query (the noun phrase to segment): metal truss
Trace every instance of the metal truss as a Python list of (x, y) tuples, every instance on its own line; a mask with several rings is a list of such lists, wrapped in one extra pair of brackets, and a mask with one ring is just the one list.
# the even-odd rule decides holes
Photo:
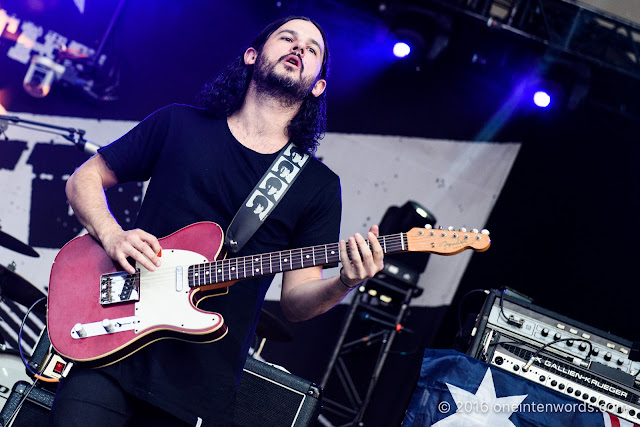
[(410, 2), (396, 2), (392, 4), (397, 7), (401, 3), (412, 9), (422, 9), (447, 11), (465, 15), (485, 22), (489, 28), (511, 32), (583, 61), (587, 61), (640, 80), (640, 25), (570, 0), (423, 0)]

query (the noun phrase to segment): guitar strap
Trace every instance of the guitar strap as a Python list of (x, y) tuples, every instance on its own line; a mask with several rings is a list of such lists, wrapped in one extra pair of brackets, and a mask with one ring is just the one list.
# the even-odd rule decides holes
[(226, 232), (225, 245), (231, 253), (238, 253), (275, 208), (300, 174), (307, 163), (310, 156), (299, 151), (293, 143), (289, 143), (280, 152), (272, 164), (250, 193), (234, 217)]

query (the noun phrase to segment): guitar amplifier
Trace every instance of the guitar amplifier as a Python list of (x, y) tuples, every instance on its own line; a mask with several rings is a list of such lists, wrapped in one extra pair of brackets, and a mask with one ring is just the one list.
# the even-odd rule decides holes
[[(233, 423), (234, 427), (284, 427), (288, 426), (303, 427), (310, 426), (319, 414), (321, 406), (321, 389), (312, 383), (268, 364), (249, 357), (246, 362), (238, 389)], [(31, 384), (25, 381), (17, 381), (0, 414), (0, 427), (45, 427), (54, 398), (54, 392), (36, 387), (31, 389)]]
[(50, 391), (36, 387), (25, 381), (18, 381), (14, 386), (10, 395), (0, 413), (0, 425), (3, 427), (46, 427), (49, 414), (54, 398), (54, 393)]
[(279, 427), (292, 426), (301, 427), (311, 425), (319, 414), (321, 406), (321, 389), (313, 383), (286, 372), (271, 365), (248, 356), (237, 392), (237, 399), (234, 414), (234, 426), (243, 427), (268, 426)]
[(467, 354), (478, 359), (566, 395), (572, 396), (588, 405), (596, 407), (633, 423), (640, 422), (640, 383), (637, 378), (640, 373), (640, 362), (630, 359), (632, 342), (618, 337), (537, 306), (518, 296), (508, 296), (498, 290), (492, 290), (477, 318)]

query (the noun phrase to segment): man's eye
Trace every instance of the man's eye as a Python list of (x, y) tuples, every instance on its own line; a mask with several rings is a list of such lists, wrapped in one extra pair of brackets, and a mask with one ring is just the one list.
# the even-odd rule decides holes
[(293, 40), (289, 37), (283, 37), (284, 40), (290, 42)]
[(314, 48), (310, 48), (308, 49), (311, 53), (316, 54), (316, 50)]

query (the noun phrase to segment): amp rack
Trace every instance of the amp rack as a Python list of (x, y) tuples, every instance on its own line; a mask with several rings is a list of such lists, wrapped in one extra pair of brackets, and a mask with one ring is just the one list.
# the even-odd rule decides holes
[(489, 347), (486, 355), (488, 363), (526, 379), (574, 398), (603, 411), (610, 412), (623, 419), (636, 423), (640, 420), (640, 390), (611, 381), (598, 374), (556, 357), (547, 353), (539, 355), (528, 369), (522, 369), (530, 357), (535, 353), (535, 349), (530, 348), (527, 344), (517, 345), (508, 337), (509, 341), (499, 342), (506, 339), (490, 332), (485, 338), (493, 341)]
[(637, 379), (640, 375), (640, 362), (629, 359), (632, 342), (615, 336), (532, 304), (530, 299), (513, 293), (509, 295), (500, 290), (492, 290), (487, 297), (471, 334), (471, 339), (467, 354), (528, 379), (634, 422), (640, 421), (640, 384)]

